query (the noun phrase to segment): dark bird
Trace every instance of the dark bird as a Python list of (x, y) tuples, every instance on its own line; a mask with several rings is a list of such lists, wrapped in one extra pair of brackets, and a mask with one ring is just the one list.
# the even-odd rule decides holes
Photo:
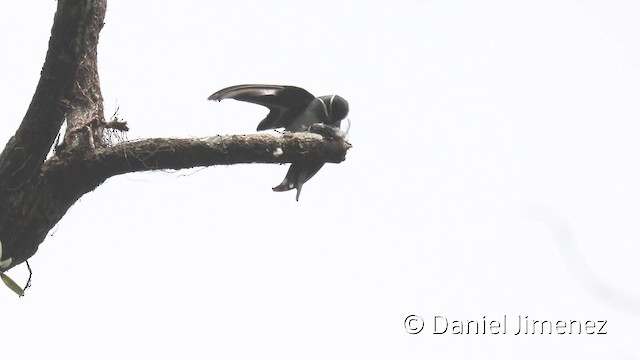
[[(211, 95), (208, 99), (218, 101), (229, 98), (261, 105), (269, 109), (268, 115), (258, 124), (257, 131), (281, 128), (293, 132), (300, 132), (307, 131), (314, 123), (320, 123), (339, 128), (341, 121), (345, 119), (349, 111), (348, 101), (337, 95), (330, 95), (315, 97), (307, 91), (301, 88), (293, 86), (248, 84), (233, 86), (220, 90)], [(274, 191), (285, 191), (297, 189), (296, 199), (298, 201), (303, 184), (316, 174), (324, 164), (324, 162), (293, 162), (281, 184), (273, 188)]]

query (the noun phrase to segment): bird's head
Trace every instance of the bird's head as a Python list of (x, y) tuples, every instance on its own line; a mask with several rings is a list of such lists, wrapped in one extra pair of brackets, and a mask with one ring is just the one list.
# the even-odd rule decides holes
[(333, 124), (345, 119), (349, 112), (349, 106), (347, 101), (343, 98), (337, 95), (325, 95), (318, 98), (324, 103), (328, 116), (329, 120), (328, 124)]

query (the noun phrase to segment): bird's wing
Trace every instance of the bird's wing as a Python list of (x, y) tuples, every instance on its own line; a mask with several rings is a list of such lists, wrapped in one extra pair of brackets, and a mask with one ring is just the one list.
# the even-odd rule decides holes
[(259, 123), (257, 130), (274, 129), (284, 127), (288, 127), (307, 107), (315, 98), (312, 94), (301, 88), (292, 86), (274, 85), (247, 84), (228, 87), (218, 91), (211, 95), (208, 99), (219, 101), (230, 98), (237, 100), (258, 104), (266, 107), (270, 110), (266, 118)]

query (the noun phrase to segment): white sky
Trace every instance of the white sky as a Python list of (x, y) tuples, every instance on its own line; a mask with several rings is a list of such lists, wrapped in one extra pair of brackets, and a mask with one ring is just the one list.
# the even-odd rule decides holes
[[(317, 95), (337, 93), (351, 102), (351, 149), (345, 163), (327, 166), (305, 186), (298, 204), (293, 193), (274, 193), (269, 189), (281, 181), (287, 166), (249, 165), (126, 175), (111, 179), (75, 204), (29, 263), (34, 271), (32, 288), (20, 299), (8, 290), (0, 291), (1, 316), (0, 351), (2, 358), (85, 358), (370, 359), (435, 358), (511, 359), (568, 358), (639, 359), (640, 294), (638, 265), (640, 226), (639, 118), (640, 114), (640, 5), (632, 1), (320, 1), (110, 1), (99, 49), (99, 62), (107, 115), (117, 107), (131, 126), (130, 139), (159, 136), (198, 136), (252, 132), (267, 111), (259, 106), (232, 101), (209, 103), (205, 98), (219, 88), (242, 83), (296, 84)], [(3, 145), (15, 131), (32, 96), (44, 58), (56, 1), (7, 2), (0, 13), (0, 42), (4, 49), (0, 62), (0, 141)], [(518, 315), (541, 320), (608, 320), (608, 335), (512, 335)], [(457, 320), (508, 319), (508, 335), (433, 335), (433, 316)], [(402, 322), (411, 313), (425, 318), (425, 330), (417, 335), (407, 335)], [(8, 273), (19, 282), (27, 281), (24, 264)]]

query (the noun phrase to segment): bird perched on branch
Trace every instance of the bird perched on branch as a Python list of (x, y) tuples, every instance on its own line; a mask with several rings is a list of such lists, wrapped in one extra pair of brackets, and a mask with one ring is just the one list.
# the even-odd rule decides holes
[[(334, 127), (339, 129), (341, 121), (345, 119), (349, 111), (348, 101), (337, 95), (330, 95), (315, 97), (307, 91), (301, 88), (293, 86), (247, 84), (228, 87), (213, 93), (208, 99), (218, 101), (229, 98), (241, 101), (258, 104), (267, 107), (269, 111), (268, 115), (258, 124), (257, 131), (264, 130), (282, 128), (288, 131), (295, 132), (307, 131), (313, 124), (320, 123)], [(285, 191), (297, 189), (296, 199), (298, 201), (303, 184), (316, 174), (324, 164), (324, 162), (293, 162), (281, 184), (273, 188), (274, 191)]]

